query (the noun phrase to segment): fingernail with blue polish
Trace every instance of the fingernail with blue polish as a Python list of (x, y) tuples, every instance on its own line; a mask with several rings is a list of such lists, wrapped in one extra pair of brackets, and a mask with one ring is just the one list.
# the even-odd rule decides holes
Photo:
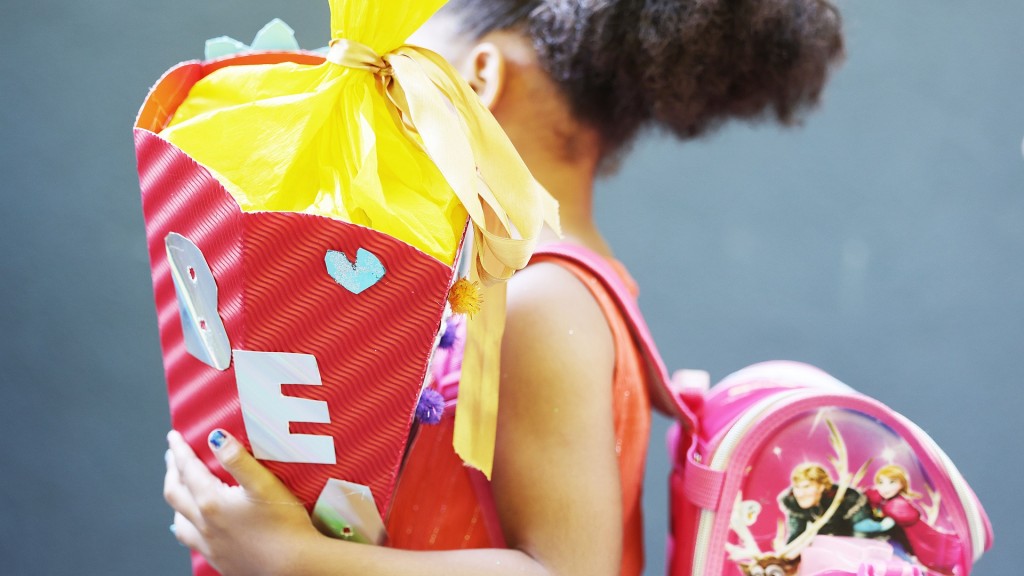
[(224, 445), (227, 440), (227, 435), (221, 429), (216, 429), (210, 434), (209, 439), (209, 443), (216, 449), (220, 449)]
[[(176, 525), (172, 523), (169, 527), (169, 530), (175, 537), (177, 539), (176, 529)], [(183, 541), (178, 540), (178, 544), (183, 547), (187, 546), (182, 542)]]

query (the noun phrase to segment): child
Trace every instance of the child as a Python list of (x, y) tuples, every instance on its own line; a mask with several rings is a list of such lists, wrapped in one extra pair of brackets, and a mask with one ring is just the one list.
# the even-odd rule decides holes
[[(241, 485), (229, 488), (213, 478), (176, 432), (171, 432), (165, 497), (176, 511), (173, 529), (179, 541), (200, 552), (226, 576), (264, 574), (409, 574), (453, 576), (491, 574), (641, 574), (642, 542), (639, 501), (650, 416), (644, 365), (621, 317), (614, 313), (601, 289), (587, 283), (587, 274), (563, 264), (542, 261), (517, 274), (509, 284), (498, 425), (492, 480), (481, 493), (456, 492), (437, 509), (467, 511), (410, 525), (415, 511), (399, 505), (422, 495), (402, 495), (408, 483), (402, 480), (389, 528), (393, 543), (432, 551), (360, 545), (324, 537), (313, 528), (303, 508), (236, 440), (217, 430), (209, 436), (216, 456)], [(613, 255), (595, 225), (592, 214), (593, 184), (598, 175), (614, 168), (638, 133), (647, 128), (666, 129), (683, 139), (698, 137), (731, 118), (755, 119), (770, 115), (787, 125), (816, 103), (829, 71), (842, 55), (840, 17), (825, 0), (518, 0), (454, 0), (409, 41), (436, 50), (454, 64), (494, 114), (537, 179), (560, 201), (564, 240), (611, 260)], [(472, 536), (466, 528), (491, 510), (500, 524), (497, 535)], [(443, 479), (462, 472), (450, 457), (438, 460), (436, 476)]]

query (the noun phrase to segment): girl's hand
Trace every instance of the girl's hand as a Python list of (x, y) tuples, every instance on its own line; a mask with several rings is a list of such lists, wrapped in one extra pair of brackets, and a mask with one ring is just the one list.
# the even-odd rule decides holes
[(304, 507), (271, 472), (263, 466), (234, 438), (219, 430), (214, 430), (208, 440), (214, 454), (225, 470), (238, 482), (239, 486), (228, 486), (211, 473), (177, 431), (168, 433), (167, 470), (164, 487), (164, 497), (176, 512), (172, 531), (181, 543), (206, 557), (212, 566), (226, 576), (282, 573), (281, 567), (289, 565), (291, 555), (301, 550), (300, 541), (319, 536)]

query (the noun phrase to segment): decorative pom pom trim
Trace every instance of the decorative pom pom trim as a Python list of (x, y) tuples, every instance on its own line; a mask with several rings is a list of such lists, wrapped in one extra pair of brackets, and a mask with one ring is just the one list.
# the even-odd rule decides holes
[(439, 340), (438, 347), (442, 349), (449, 350), (454, 347), (457, 337), (457, 327), (450, 319), (446, 324), (445, 330)]
[(415, 411), (416, 417), (419, 421), (425, 424), (436, 424), (441, 421), (444, 411), (444, 398), (440, 393), (433, 389), (427, 388), (422, 392)]
[(459, 314), (465, 314), (471, 317), (481, 310), (482, 301), (481, 288), (478, 282), (468, 280), (464, 278), (461, 278), (454, 283), (448, 295), (448, 300), (454, 313)]

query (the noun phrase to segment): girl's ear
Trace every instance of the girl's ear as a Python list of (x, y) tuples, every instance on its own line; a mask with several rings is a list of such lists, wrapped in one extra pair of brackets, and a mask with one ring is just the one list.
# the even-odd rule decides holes
[(483, 42), (473, 47), (468, 59), (468, 73), (467, 78), (471, 87), (475, 90), (481, 101), (488, 109), (493, 111), (502, 94), (506, 80), (506, 59), (498, 46), (490, 42)]

